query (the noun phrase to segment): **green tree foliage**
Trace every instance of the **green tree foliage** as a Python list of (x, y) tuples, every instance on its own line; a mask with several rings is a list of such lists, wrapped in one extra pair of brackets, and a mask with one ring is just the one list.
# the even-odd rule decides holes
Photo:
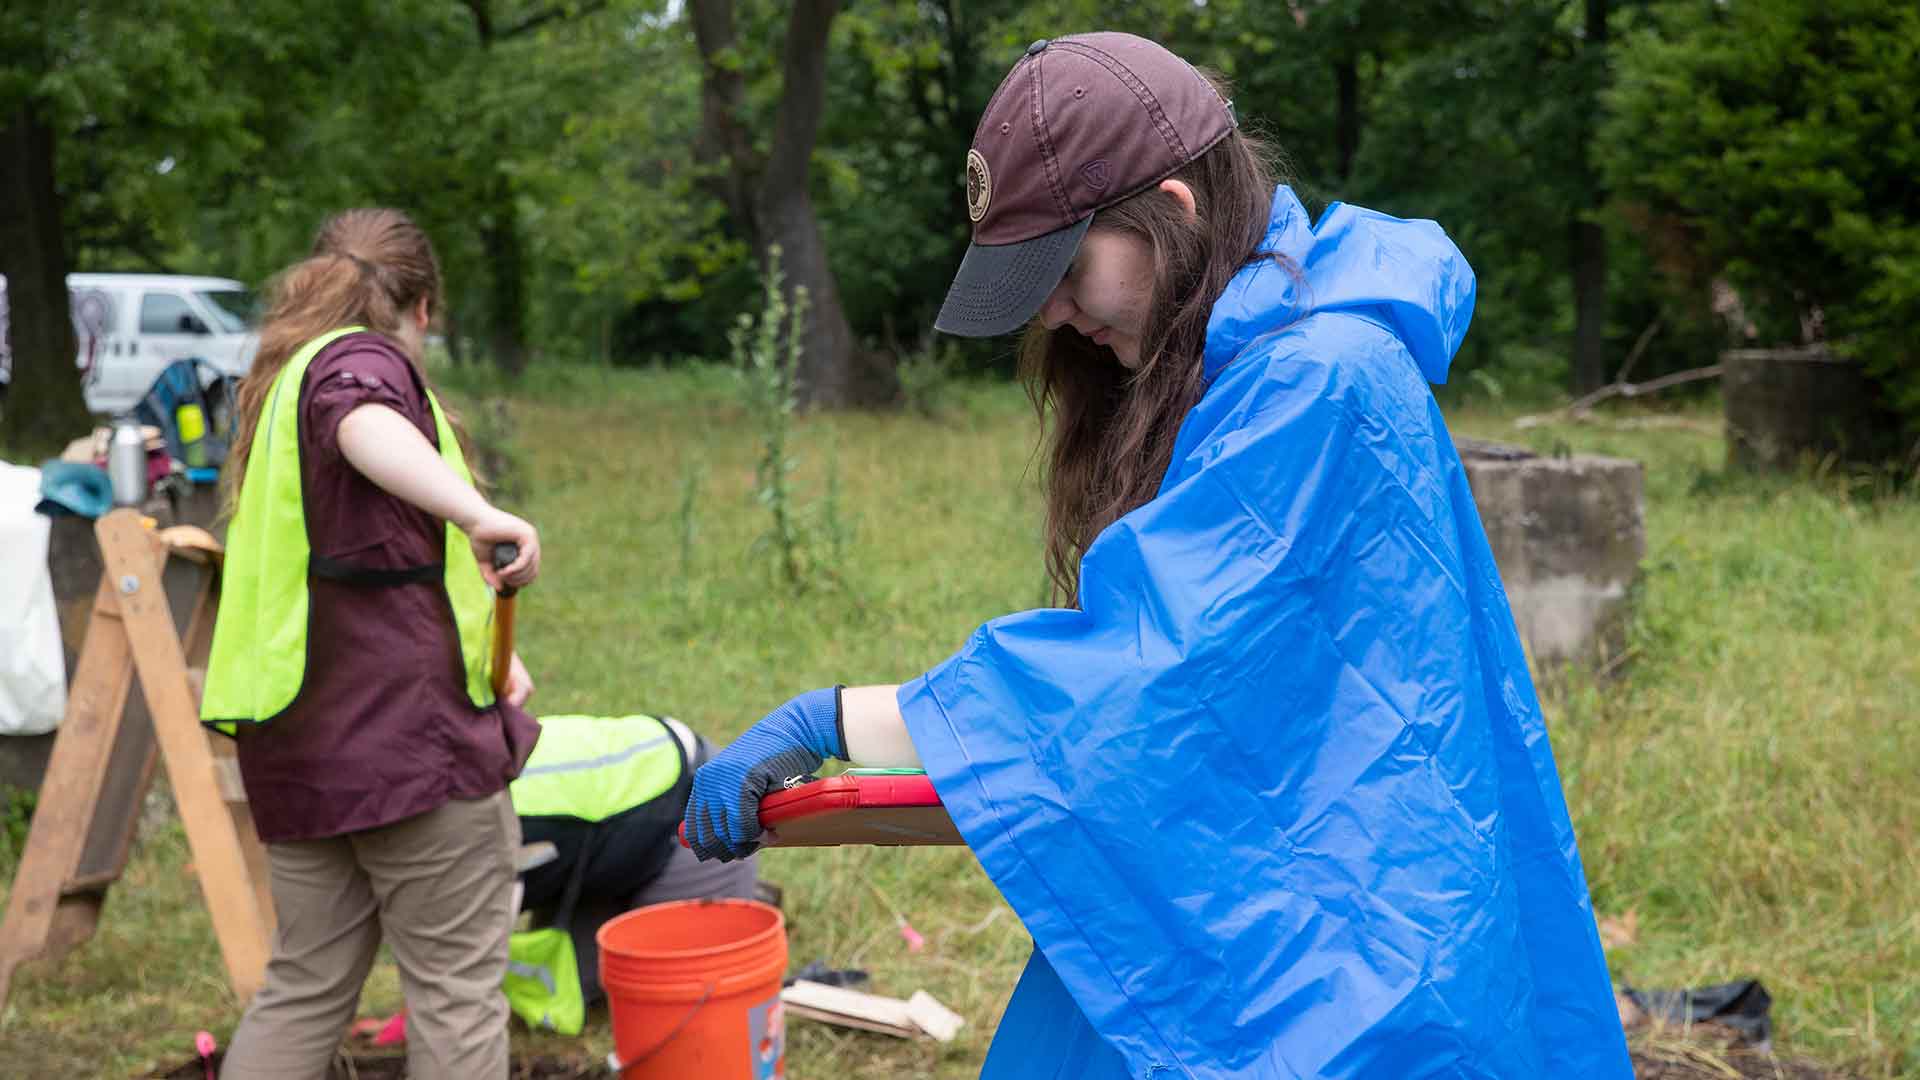
[(1475, 325), (1458, 365), (1468, 368), (1500, 363), (1500, 352), (1523, 345), (1552, 349), (1557, 363), (1565, 351), (1558, 347), (1571, 332), (1570, 224), (1589, 203), (1592, 183), (1582, 166), (1583, 123), (1594, 107), (1589, 58), (1583, 54), (1579, 5), (1546, 2), (1477, 3), (1436, 24), (1418, 47), (1401, 51), (1383, 71), (1354, 176), (1342, 196), (1403, 216), (1433, 217), (1445, 226), (1474, 266), (1480, 281)]
[[(349, 205), (380, 203), (404, 207), (426, 227), (439, 249), (449, 292), (448, 336), (460, 356), (462, 342), (473, 342), (510, 374), (524, 368), (530, 349), (548, 341), (535, 298), (547, 242), (527, 222), (548, 201), (534, 194), (545, 161), (562, 153), (571, 135), (565, 119), (605, 105), (602, 70), (620, 71), (625, 58), (612, 54), (665, 5), (659, 0), (559, 0), (413, 0), (395, 5), (348, 4), (316, 17), (301, 5), (286, 5), (283, 16), (332, 21), (307, 39), (334, 42), (314, 67), (318, 93), (277, 118), (285, 137), (266, 169), (283, 186), (276, 206), (264, 208), (247, 196), (225, 204), (231, 213), (223, 227), (246, 230), (250, 222), (268, 223), (262, 273), (301, 254), (305, 237), (327, 212)], [(307, 76), (275, 66), (297, 82)]]
[[(499, 353), (525, 348), (529, 311), (563, 312), (559, 333), (586, 331), (572, 304), (534, 304), (531, 283), (546, 266), (592, 246), (539, 212), (562, 201), (552, 189), (553, 163), (579, 159), (580, 117), (605, 117), (607, 82), (615, 82), (618, 118), (651, 115), (632, 78), (606, 80), (604, 72), (626, 72), (665, 5), (661, 0), (559, 4), (434, 0), (311, 6), (282, 1), (248, 5), (149, 0), (135, 5), (81, 5), (46, 22), (56, 43), (81, 61), (50, 64), (40, 96), (55, 103), (65, 231), (76, 268), (225, 273), (257, 283), (303, 253), (325, 214), (352, 205), (386, 204), (404, 207), (426, 226), (440, 252), (452, 302), (452, 330)], [(601, 155), (572, 184), (571, 203), (632, 206), (599, 197), (637, 191), (591, 192), (591, 180), (609, 170)], [(614, 235), (604, 221), (598, 230), (603, 253)], [(531, 212), (545, 231), (536, 237), (525, 220)]]
[[(1032, 39), (1100, 27), (1149, 35), (1231, 80), (1238, 114), (1283, 149), (1292, 181), (1313, 209), (1337, 198), (1443, 223), (1477, 269), (1481, 302), (1455, 374), (1550, 392), (1566, 387), (1576, 353), (1588, 384), (1658, 322), (1639, 375), (1702, 365), (1718, 345), (1704, 282), (1719, 273), (1736, 282), (1770, 337), (1792, 339), (1815, 310), (1833, 336), (1884, 344), (1913, 321), (1920, 284), (1920, 232), (1913, 207), (1916, 9), (1882, 0), (1409, 0), (861, 0), (832, 19), (823, 108), (805, 184), (849, 324), (862, 348), (903, 355), (926, 352), (931, 322), (969, 236), (961, 198), (964, 156), (981, 105)], [(31, 107), (51, 131), (63, 251), (77, 269), (164, 269), (228, 274), (255, 282), (302, 253), (322, 215), (344, 206), (379, 202), (408, 208), (435, 237), (450, 289), (449, 338), (457, 349), (617, 361), (724, 352), (724, 328), (759, 299), (753, 227), (728, 208), (726, 166), (705, 147), (701, 66), (687, 5), (661, 0), (361, 0), (335, 4), (83, 0), (27, 5), (0, 22), (0, 107)], [(736, 37), (724, 60), (742, 79), (737, 115), (749, 157), (772, 153), (792, 6), (776, 0), (733, 0)], [(1012, 348), (1006, 340), (949, 343), (963, 368), (1008, 370)]]
[[(556, 29), (539, 45), (539, 66), (548, 90), (531, 103), (531, 129), (548, 133), (543, 152), (529, 155), (517, 168), (527, 232), (533, 243), (532, 320), (537, 340), (557, 344), (558, 351), (610, 361), (641, 354), (694, 353), (715, 349), (709, 326), (724, 324), (725, 306), (706, 324), (696, 314), (712, 285), (749, 260), (743, 245), (726, 231), (721, 206), (700, 191), (701, 177), (689, 150), (698, 134), (700, 78), (683, 29), (661, 15), (641, 13), (609, 33), (598, 27)], [(648, 319), (657, 312), (661, 330), (638, 341), (623, 338), (620, 329)]]
[(1910, 330), (1920, 315), (1920, 169), (1920, 7), (1877, 0), (1770, 0), (1717, 4), (1673, 0), (1656, 5), (1632, 31), (1622, 51), (1600, 144), (1609, 181), (1651, 237), (1663, 243), (1668, 265), (1693, 278), (1720, 273), (1739, 290), (1762, 344), (1792, 344), (1827, 337), (1856, 352), (1889, 383), (1907, 416), (1920, 420), (1920, 364)]
[(200, 4), (177, 0), (58, 4), (28, 1), (0, 18), (0, 127), (6, 131), (5, 192), (0, 208), (0, 272), (8, 276), (16, 371), (8, 425), (25, 442), (71, 434), (85, 422), (78, 381), (72, 374), (73, 341), (67, 318), (64, 279), (70, 269), (85, 268), (90, 251), (101, 246), (134, 253), (147, 265), (162, 266), (187, 242), (186, 214), (194, 205), (190, 176), (230, 169), (249, 143), (242, 97), (204, 57), (220, 54), (244, 13), (223, 0)]
[[(0, 22), (7, 57), (0, 99), (34, 109), (50, 132), (39, 162), (54, 171), (58, 271), (148, 271), (214, 273), (261, 283), (268, 273), (303, 253), (326, 211), (369, 202), (390, 202), (418, 210), (418, 191), (392, 163), (414, 159), (389, 147), (405, 144), (405, 133), (438, 123), (416, 107), (436, 61), (459, 26), (445, 3), (236, 4), (220, 0), (139, 0), (135, 3), (40, 5)], [(46, 415), (45, 400), (14, 405), (14, 415)], [(49, 316), (65, 324), (64, 297), (50, 293)], [(67, 374), (55, 384), (62, 392), (75, 381)], [(391, 144), (376, 117), (391, 125)], [(79, 422), (59, 421), (69, 434)]]
[[(424, 223), (441, 249), (450, 247), (444, 228), (457, 202), (448, 198), (450, 161), (422, 138), (450, 123), (425, 95), (467, 33), (456, 9), (430, 0), (403, 0), (392, 4), (352, 3), (315, 8), (285, 2), (257, 4), (235, 13), (221, 49), (200, 61), (218, 70), (239, 101), (241, 134), (221, 149), (230, 156), (225, 168), (184, 167), (188, 204), (167, 216), (187, 221), (193, 231), (171, 268), (234, 275), (255, 284), (306, 253), (320, 221), (332, 211), (359, 205), (396, 205)], [(127, 268), (127, 252), (101, 247), (92, 260), (102, 268)], [(208, 150), (201, 140), (178, 140), (170, 153), (197, 157)]]
[[(822, 210), (836, 250), (858, 253), (839, 265), (856, 329), (892, 340), (926, 332), (968, 236), (959, 198), (962, 159), (981, 103), (1030, 40), (1090, 28), (1119, 29), (1151, 37), (1229, 79), (1239, 116), (1280, 148), (1288, 177), (1312, 208), (1339, 199), (1441, 221), (1461, 244), (1481, 276), (1483, 302), (1457, 370), (1525, 363), (1540, 369), (1533, 381), (1551, 389), (1565, 383), (1572, 320), (1573, 227), (1594, 220), (1601, 193), (1585, 160), (1604, 62), (1585, 42), (1586, 4), (1564, 0), (1290, 0), (1214, 0), (1204, 5), (1136, 0), (961, 5), (906, 1), (858, 6), (844, 17), (850, 31), (822, 142), (833, 189)], [(1605, 326), (1604, 351), (1618, 355), (1647, 322), (1647, 290), (1611, 287), (1626, 314)], [(1004, 365), (1010, 353), (1004, 342), (966, 345), (970, 366)], [(870, 123), (875, 110), (893, 121)]]

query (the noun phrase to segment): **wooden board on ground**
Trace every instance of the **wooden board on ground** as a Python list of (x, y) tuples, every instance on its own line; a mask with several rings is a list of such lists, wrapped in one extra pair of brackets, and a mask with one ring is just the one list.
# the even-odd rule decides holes
[(782, 1005), (790, 1016), (906, 1038), (931, 1037), (942, 1042), (951, 1041), (965, 1020), (924, 991), (917, 991), (912, 998), (904, 1000), (802, 980), (797, 980), (781, 992)]

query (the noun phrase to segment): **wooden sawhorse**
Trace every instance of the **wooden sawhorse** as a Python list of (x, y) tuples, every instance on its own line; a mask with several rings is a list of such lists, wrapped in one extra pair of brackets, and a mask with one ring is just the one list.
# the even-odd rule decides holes
[(0, 1007), (4, 1007), (14, 970), (31, 958), (56, 962), (93, 935), (107, 890), (124, 869), (156, 763), (164, 763), (232, 987), (243, 1007), (261, 985), (275, 927), (265, 851), (253, 828), (230, 742), (211, 735), (198, 723), (198, 701), (218, 603), (220, 546), (202, 530), (186, 526), (155, 533), (134, 510), (118, 509), (99, 519), (95, 528), (105, 567), (27, 839), (0, 926)]

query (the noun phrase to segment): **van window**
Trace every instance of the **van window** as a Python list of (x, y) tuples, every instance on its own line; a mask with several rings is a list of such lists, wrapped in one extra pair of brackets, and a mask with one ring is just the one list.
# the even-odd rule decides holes
[(182, 297), (176, 294), (149, 292), (143, 296), (140, 317), (140, 333), (145, 334), (175, 334), (188, 332), (182, 324), (182, 316), (191, 316), (195, 322), (203, 322)]
[(236, 289), (198, 290), (197, 295), (206, 302), (203, 307), (212, 312), (215, 320), (213, 328), (216, 332), (235, 333), (244, 333), (253, 327), (258, 317), (257, 301), (251, 292)]

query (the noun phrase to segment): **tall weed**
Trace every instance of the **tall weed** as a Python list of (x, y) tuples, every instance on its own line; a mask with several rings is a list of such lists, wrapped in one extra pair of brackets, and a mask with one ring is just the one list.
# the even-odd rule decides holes
[(754, 500), (769, 514), (770, 524), (760, 543), (771, 552), (778, 575), (789, 587), (802, 591), (816, 584), (839, 581), (839, 561), (844, 549), (844, 524), (839, 515), (837, 456), (829, 454), (826, 498), (821, 502), (802, 502), (797, 496), (792, 478), (800, 462), (789, 450), (798, 406), (795, 381), (802, 353), (808, 294), (804, 287), (793, 289), (791, 303), (786, 296), (778, 246), (771, 248), (763, 281), (762, 308), (758, 313), (743, 313), (729, 336), (743, 406), (759, 439)]

